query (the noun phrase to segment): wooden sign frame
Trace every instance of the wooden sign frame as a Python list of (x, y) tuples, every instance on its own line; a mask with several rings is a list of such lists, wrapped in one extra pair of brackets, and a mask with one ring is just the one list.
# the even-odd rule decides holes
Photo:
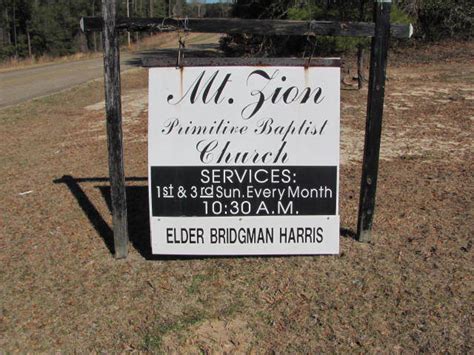
[[(122, 126), (119, 31), (173, 31), (182, 30), (199, 32), (260, 34), (277, 35), (372, 37), (370, 62), (367, 113), (358, 218), (357, 239), (364, 242), (370, 242), (375, 205), (382, 123), (387, 60), (390, 36), (397, 38), (410, 38), (413, 33), (412, 25), (390, 24), (391, 0), (374, 0), (374, 23), (354, 22), (264, 20), (244, 19), (187, 19), (184, 29), (182, 20), (166, 18), (117, 18), (116, 9), (116, 0), (102, 0), (102, 17), (83, 17), (80, 22), (81, 29), (85, 32), (102, 32), (104, 55), (104, 76), (109, 172), (110, 177), (115, 256), (118, 259), (127, 257), (129, 239), (128, 234), (127, 209), (123, 152), (123, 137)], [(253, 62), (277, 61), (280, 65), (295, 60), (287, 58), (262, 58), (256, 59), (240, 58), (232, 60), (244, 64)], [(200, 65), (215, 65), (220, 61), (230, 60), (225, 58), (199, 58)], [(150, 59), (144, 62), (146, 67), (159, 66), (156, 59)], [(193, 59), (186, 59), (185, 66)]]

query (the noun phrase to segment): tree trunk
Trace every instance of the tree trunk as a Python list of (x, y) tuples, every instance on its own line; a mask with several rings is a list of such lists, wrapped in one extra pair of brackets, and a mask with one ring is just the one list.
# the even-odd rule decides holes
[[(358, 88), (359, 90), (363, 88), (364, 76), (364, 66), (363, 62), (364, 56), (364, 51), (363, 44), (359, 43), (357, 47), (358, 48), (357, 55), (357, 68)], [(359, 20), (361, 23), (364, 19), (364, 10), (365, 0), (360, 0), (359, 7)]]
[(17, 39), (16, 20), (16, 14), (15, 16), (16, 8), (16, 4), (14, 0), (13, 2), (13, 12), (12, 16), (13, 20), (13, 32), (15, 51), (15, 58), (18, 57), (18, 52)]
[[(130, 31), (127, 31), (128, 46), (130, 49), (131, 43), (131, 36)], [(130, 0), (127, 0), (127, 16), (129, 19), (130, 15)]]
[(176, 17), (182, 17), (183, 15), (183, 9), (182, 0), (176, 0), (175, 5), (173, 9), (173, 15)]
[[(96, 52), (97, 52), (97, 41), (96, 32), (93, 32), (92, 36), (93, 44), (93, 51)], [(95, 16), (95, 0), (93, 0), (92, 5), (92, 16)]]
[(357, 61), (357, 71), (358, 85), (358, 89), (362, 89), (363, 87), (363, 83), (365, 79), (364, 76), (364, 65), (363, 61), (364, 57), (364, 49), (362, 44), (358, 44)]
[(93, 32), (93, 51), (96, 52), (97, 52), (97, 41), (96, 32)]
[(27, 27), (27, 41), (28, 47), (29, 57), (32, 58), (32, 54), (31, 39), (29, 30)]
[[(153, 18), (154, 14), (154, 2), (153, 0), (149, 0), (149, 17), (152, 18)], [(150, 38), (151, 36), (152, 38), (153, 34), (151, 31), (149, 34)]]
[(88, 47), (88, 43), (87, 38), (84, 32), (79, 32), (79, 36), (78, 41), (79, 39), (79, 44), (80, 52), (83, 53), (87, 53), (89, 48)]
[(8, 11), (8, 9), (9, 8), (5, 7), (5, 22), (6, 26), (5, 31), (5, 37), (8, 45), (11, 45), (11, 32), (9, 24), (10, 22)]

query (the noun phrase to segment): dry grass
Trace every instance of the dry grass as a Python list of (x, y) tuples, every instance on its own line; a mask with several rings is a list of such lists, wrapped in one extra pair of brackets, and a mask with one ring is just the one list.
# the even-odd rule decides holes
[[(433, 352), (472, 353), (473, 290), (472, 209), (473, 190), (472, 129), (474, 106), (474, 68), (467, 58), (436, 61), (438, 54), (448, 53), (452, 49), (434, 47), (431, 64), (407, 62), (389, 70), (381, 165), (373, 244), (360, 244), (351, 238), (356, 222), (366, 91), (343, 90), (342, 99), (341, 227), (341, 256), (166, 259), (147, 260), (146, 245), (149, 237), (146, 182), (133, 180), (127, 182), (132, 243), (129, 259), (115, 262), (107, 248), (110, 238), (107, 182), (96, 178), (108, 176), (104, 120), (101, 105), (103, 88), (101, 82), (94, 82), (45, 98), (0, 111), (0, 142), (1, 156), (0, 185), (1, 210), (0, 237), (0, 351), (114, 351), (135, 350), (187, 353), (238, 352), (284, 353), (343, 352)], [(147, 170), (146, 125), (146, 71), (137, 71), (123, 76), (126, 175), (145, 178)], [(62, 175), (92, 179), (78, 181), (61, 179)], [(472, 54), (473, 46), (460, 45)]]
[(100, 52), (96, 52), (82, 53), (83, 52), (65, 56), (57, 57), (53, 57), (48, 55), (38, 56), (40, 57), (34, 56), (31, 58), (11, 58), (0, 63), (0, 72), (5, 72), (28, 68), (30, 67), (41, 66), (51, 64), (64, 63), (74, 61), (96, 58), (102, 55)]

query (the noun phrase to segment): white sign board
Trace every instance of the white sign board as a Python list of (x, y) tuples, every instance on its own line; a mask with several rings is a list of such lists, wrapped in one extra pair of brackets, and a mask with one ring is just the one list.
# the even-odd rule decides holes
[(340, 109), (340, 67), (279, 67), (265, 66), (221, 67), (152, 68), (149, 72), (149, 191), (152, 252), (156, 254), (197, 255), (242, 255), (335, 254), (339, 252), (339, 227), (338, 200)]

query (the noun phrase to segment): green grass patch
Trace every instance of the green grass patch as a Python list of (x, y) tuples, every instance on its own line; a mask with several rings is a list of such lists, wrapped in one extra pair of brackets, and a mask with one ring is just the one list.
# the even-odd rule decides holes
[(189, 313), (182, 316), (178, 319), (171, 321), (165, 322), (161, 324), (156, 325), (150, 332), (146, 333), (143, 339), (143, 350), (158, 352), (162, 353), (163, 340), (164, 336), (170, 333), (180, 333), (193, 326), (205, 320), (206, 319), (206, 315), (203, 311), (194, 309), (189, 312)]

